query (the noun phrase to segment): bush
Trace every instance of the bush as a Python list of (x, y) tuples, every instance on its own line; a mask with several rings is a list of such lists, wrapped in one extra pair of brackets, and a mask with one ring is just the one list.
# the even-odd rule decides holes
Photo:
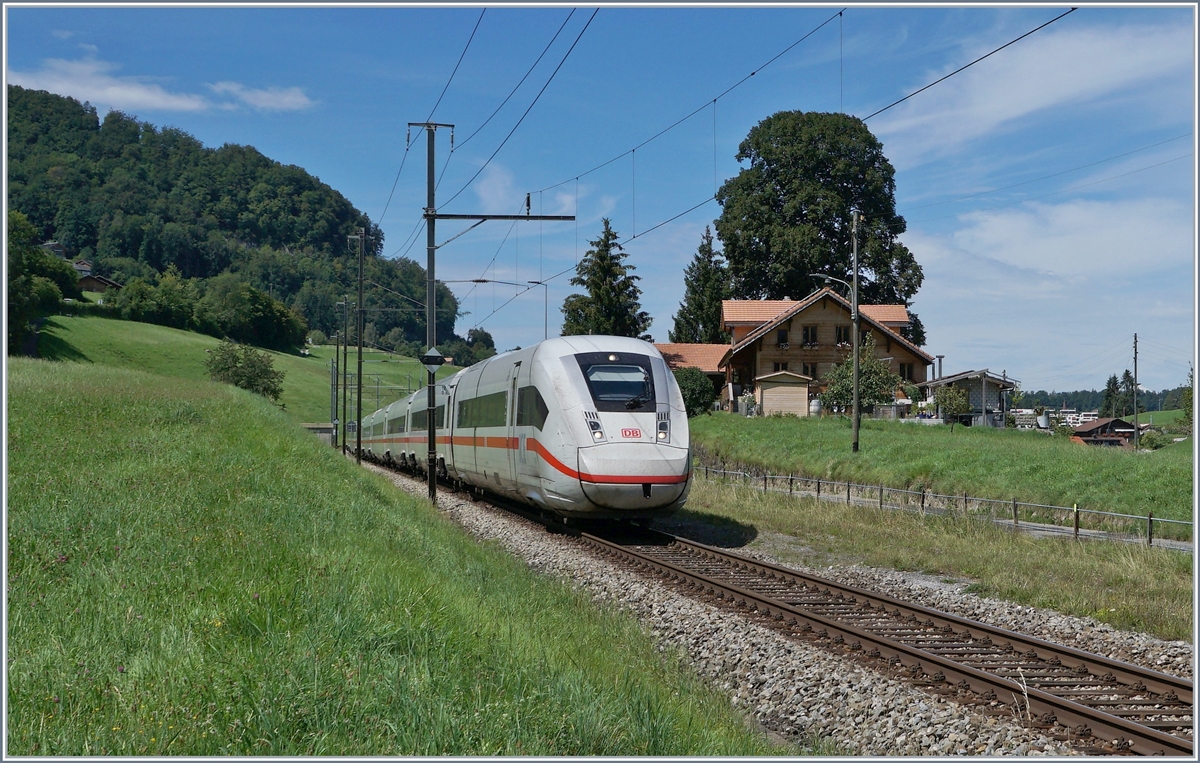
[(675, 371), (674, 376), (679, 386), (684, 402), (688, 418), (696, 416), (702, 413), (710, 413), (712, 404), (717, 397), (712, 382), (699, 368), (687, 367)]
[(309, 332), (308, 339), (309, 344), (316, 346), (329, 344), (329, 339), (325, 333), (318, 329), (315, 329)]
[(277, 401), (282, 393), (282, 382), (286, 372), (274, 370), (272, 358), (265, 352), (226, 339), (221, 341), (217, 348), (209, 351), (209, 356), (205, 361), (205, 367), (213, 381), (225, 382)]

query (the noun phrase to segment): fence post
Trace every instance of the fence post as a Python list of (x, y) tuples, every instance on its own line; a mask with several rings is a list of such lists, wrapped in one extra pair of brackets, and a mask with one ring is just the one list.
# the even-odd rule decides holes
[(1147, 545), (1152, 547), (1153, 539), (1153, 530), (1152, 526), (1153, 518), (1153, 514), (1150, 510), (1147, 517)]
[(963, 515), (966, 516), (968, 508), (968, 495), (964, 490), (963, 499)]
[(882, 510), (883, 506), (883, 498), (884, 486), (880, 483), (879, 490), (879, 509)]
[(768, 486), (767, 484), (768, 480), (768, 475), (764, 472), (763, 479), (763, 487), (764, 493), (767, 492)]
[(926, 505), (926, 492), (922, 484), (920, 491), (920, 501), (921, 513), (923, 517), (925, 515)]
[(851, 501), (851, 482), (847, 481), (847, 485), (846, 502), (848, 506)]
[(1073, 505), (1073, 523), (1074, 537), (1077, 539), (1079, 535), (1079, 512), (1077, 503)]
[(1012, 511), (1014, 531), (1016, 531), (1019, 525), (1018, 506), (1017, 499), (1013, 496), (1012, 503)]
[(794, 479), (794, 475), (789, 474), (788, 491), (789, 497), (792, 496), (793, 492)]
[(821, 495), (821, 479), (817, 477), (816, 482), (816, 497), (819, 499)]

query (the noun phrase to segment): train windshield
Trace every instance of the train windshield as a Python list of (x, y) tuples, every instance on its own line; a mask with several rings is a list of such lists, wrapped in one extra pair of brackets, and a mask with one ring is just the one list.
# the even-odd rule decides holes
[(599, 411), (621, 411), (654, 410), (655, 392), (648, 357), (639, 355), (595, 353), (587, 353), (576, 356), (593, 400)]

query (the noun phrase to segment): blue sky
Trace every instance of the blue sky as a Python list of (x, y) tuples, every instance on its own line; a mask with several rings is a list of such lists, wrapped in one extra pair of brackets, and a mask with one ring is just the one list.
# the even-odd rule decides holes
[[(415, 132), (406, 158), (407, 123), (427, 121), (478, 21), (478, 29), (432, 120), (455, 125), (453, 153), (448, 129), (437, 133), (438, 208), (447, 213), (518, 213), (530, 192), (533, 213), (578, 215), (577, 223), (485, 223), (438, 250), (437, 273), (461, 299), (460, 335), (478, 324), (492, 333), (500, 350), (537, 341), (558, 328), (570, 271), (542, 287), (454, 282), (479, 278), (522, 284), (570, 270), (609, 216), (635, 266), (656, 341), (665, 341), (683, 293), (682, 273), (720, 207), (713, 201), (650, 231), (704, 201), (740, 168), (733, 155), (751, 127), (777, 110), (842, 111), (864, 117), (1064, 12), (1068, 7), (891, 7), (843, 6), (747, 8), (632, 8), (502, 7), (437, 8), (5, 7), (6, 81), (67, 95), (162, 126), (177, 126), (209, 146), (248, 143), (275, 160), (304, 167), (382, 224), (386, 253), (425, 262), (425, 234), (416, 235), (425, 198), (425, 135)], [(944, 355), (946, 373), (986, 367), (1017, 377), (1026, 389), (1102, 388), (1108, 375), (1132, 367), (1133, 333), (1139, 336), (1139, 379), (1150, 390), (1183, 384), (1195, 348), (1196, 22), (1194, 6), (1085, 7), (867, 122), (896, 169), (897, 207), (910, 223), (903, 239), (925, 271), (912, 308), (926, 324), (928, 352)], [(552, 46), (499, 114), (475, 134), (562, 29)], [(441, 221), (436, 236), (443, 243), (466, 225)], [(544, 86), (545, 90), (499, 153), (486, 163)], [(649, 143), (645, 141), (698, 108), (696, 115)]]

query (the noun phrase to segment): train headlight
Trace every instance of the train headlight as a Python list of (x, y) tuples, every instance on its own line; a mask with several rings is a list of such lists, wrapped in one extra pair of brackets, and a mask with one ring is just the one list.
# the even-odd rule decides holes
[(656, 437), (658, 442), (669, 442), (670, 438), (670, 424), (669, 420), (661, 420), (657, 422), (657, 428)]
[(602, 430), (601, 423), (597, 420), (589, 418), (587, 422), (594, 441), (598, 442), (604, 440), (605, 436)]

